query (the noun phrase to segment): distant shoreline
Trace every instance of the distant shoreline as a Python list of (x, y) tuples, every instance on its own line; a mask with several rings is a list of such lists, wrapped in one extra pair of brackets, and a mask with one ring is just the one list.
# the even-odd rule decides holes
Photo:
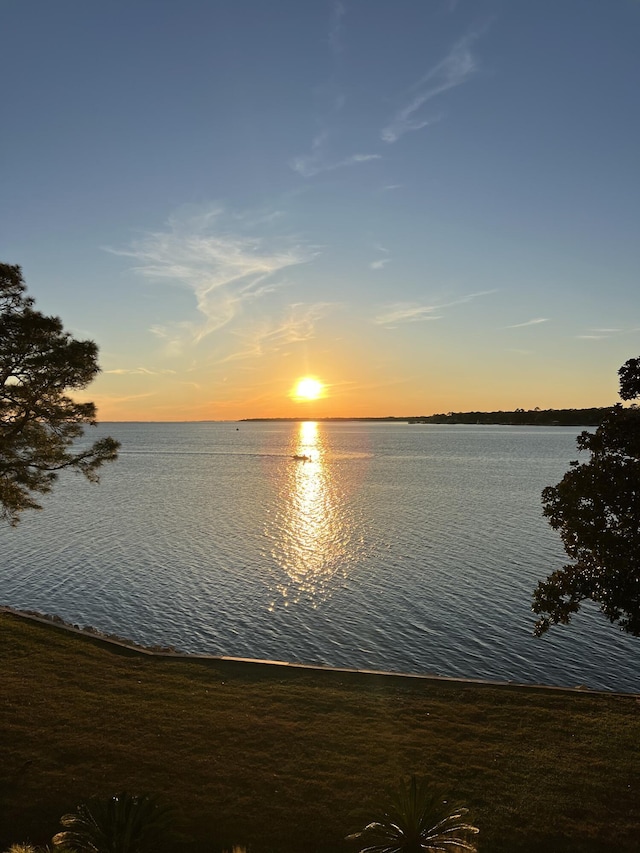
[(370, 417), (265, 417), (240, 419), (239, 423), (295, 423), (308, 421), (329, 422), (401, 423), (416, 424), (461, 425), (546, 426), (566, 426), (579, 427), (598, 426), (611, 407), (600, 407), (585, 409), (542, 409), (484, 412), (475, 411), (469, 412), (452, 412), (431, 415)]
[(222, 424), (234, 425), (240, 423), (292, 423), (311, 422), (334, 423), (382, 423), (454, 425), (555, 426), (586, 427), (598, 426), (604, 417), (613, 408), (609, 406), (583, 409), (544, 409), (483, 412), (478, 411), (438, 413), (432, 415), (374, 416), (358, 417), (316, 416), (309, 414), (302, 416), (274, 417), (259, 417), (227, 419), (171, 420), (101, 420), (100, 425), (119, 424)]

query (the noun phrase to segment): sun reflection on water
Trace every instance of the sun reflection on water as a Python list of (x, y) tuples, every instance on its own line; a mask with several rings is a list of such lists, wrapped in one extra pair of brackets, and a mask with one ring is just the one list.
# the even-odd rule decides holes
[(301, 422), (293, 438), (291, 452), (282, 482), (274, 527), (270, 537), (275, 540), (272, 555), (285, 574), (277, 584), (286, 606), (290, 601), (309, 600), (314, 606), (328, 595), (337, 578), (345, 578), (349, 566), (362, 550), (362, 537), (359, 542), (356, 530), (361, 527), (355, 523), (352, 509), (346, 499), (344, 480), (329, 459), (329, 448), (322, 430), (316, 422)]

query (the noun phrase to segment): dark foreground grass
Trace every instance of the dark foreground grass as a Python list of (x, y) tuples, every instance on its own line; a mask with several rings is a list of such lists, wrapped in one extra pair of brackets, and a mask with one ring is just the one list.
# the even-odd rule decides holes
[(168, 850), (209, 853), (233, 841), (247, 843), (252, 851), (348, 851), (344, 836), (367, 822), (389, 788), (409, 773), (425, 774), (441, 790), (466, 802), (480, 831), (481, 851), (637, 851), (640, 847), (640, 707), (635, 698), (449, 682), (378, 677), (216, 661), (190, 661), (145, 656), (4, 613), (0, 617), (0, 724), (2, 752), (0, 787), (0, 850), (15, 841), (47, 842), (59, 828), (58, 817), (91, 794), (107, 795), (122, 790), (157, 793), (174, 806), (182, 839), (167, 845)]

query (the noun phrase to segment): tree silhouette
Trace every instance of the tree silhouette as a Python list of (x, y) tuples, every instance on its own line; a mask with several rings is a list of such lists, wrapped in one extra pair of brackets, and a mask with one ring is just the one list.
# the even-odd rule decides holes
[(96, 344), (91, 341), (78, 341), (64, 330), (59, 318), (44, 315), (33, 308), (34, 300), (26, 295), (20, 266), (0, 264), (0, 517), (15, 526), (24, 510), (41, 508), (33, 496), (50, 492), (60, 470), (69, 468), (80, 472), (93, 482), (98, 480), (97, 469), (104, 463), (116, 458), (119, 444), (111, 438), (103, 438), (87, 448), (72, 450), (74, 442), (83, 435), (84, 425), (96, 425), (94, 403), (76, 403), (66, 395), (65, 391), (84, 389), (99, 372)]
[[(540, 616), (534, 631), (540, 636), (553, 624), (567, 624), (587, 598), (596, 603), (607, 618), (632, 635), (640, 636), (640, 409), (634, 404), (626, 408), (618, 404), (610, 410), (594, 433), (582, 432), (577, 439), (578, 450), (590, 453), (590, 459), (582, 464), (572, 461), (570, 469), (556, 486), (545, 488), (542, 494), (543, 511), (551, 526), (559, 531), (567, 554), (573, 562), (554, 572), (535, 589), (532, 610)], [(640, 396), (640, 359), (630, 359), (619, 370), (621, 399), (628, 400)]]

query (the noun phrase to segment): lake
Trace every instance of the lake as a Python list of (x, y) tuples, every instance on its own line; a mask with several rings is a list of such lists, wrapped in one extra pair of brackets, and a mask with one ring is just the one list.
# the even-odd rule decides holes
[(0, 602), (14, 607), (38, 610), (149, 645), (171, 645), (183, 651), (372, 669), (640, 692), (639, 640), (625, 636), (589, 606), (569, 627), (559, 626), (539, 640), (532, 636), (531, 594), (537, 582), (566, 561), (559, 538), (542, 517), (540, 492), (558, 481), (576, 456), (576, 428), (408, 425), (403, 423), (110, 423), (90, 432), (91, 439), (108, 433), (123, 443), (119, 460), (105, 469), (99, 487), (66, 473), (39, 513), (26, 513), (18, 529), (1, 529)]

